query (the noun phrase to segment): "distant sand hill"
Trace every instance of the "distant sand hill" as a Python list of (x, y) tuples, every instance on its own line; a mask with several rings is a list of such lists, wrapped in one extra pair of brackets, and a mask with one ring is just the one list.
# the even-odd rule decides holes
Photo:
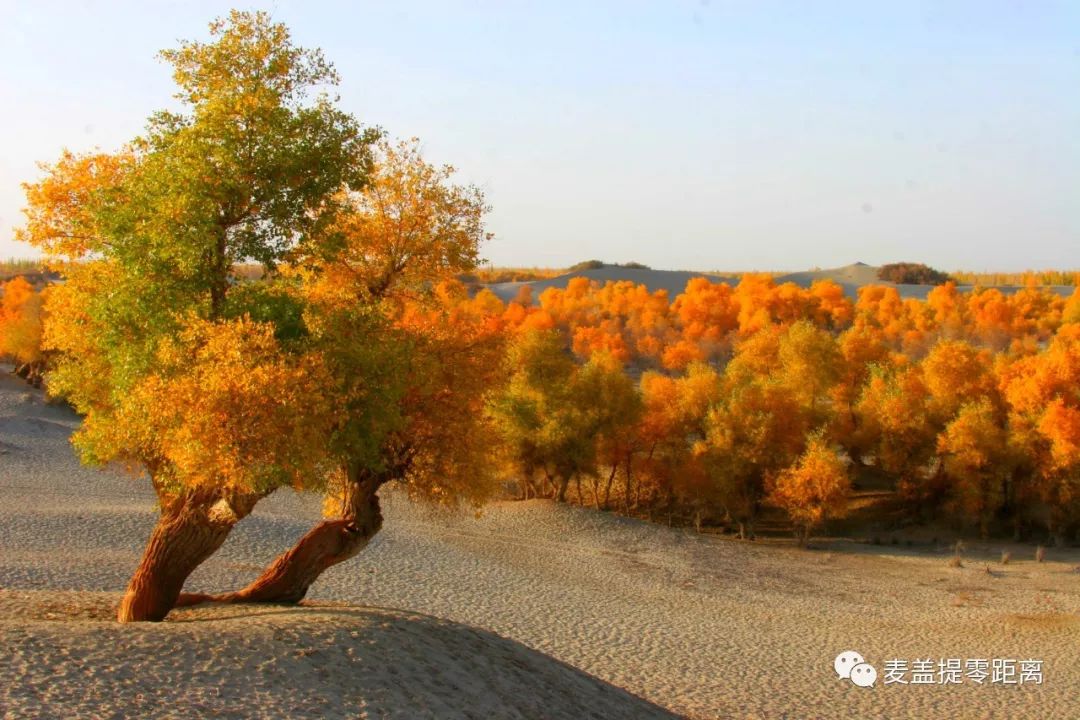
[[(631, 268), (615, 265), (606, 265), (601, 268), (568, 273), (552, 278), (528, 282), (509, 282), (486, 286), (504, 301), (514, 300), (523, 286), (531, 286), (534, 302), (543, 291), (551, 287), (564, 288), (573, 277), (586, 277), (602, 285), (608, 282), (627, 281), (645, 285), (650, 291), (665, 290), (671, 299), (681, 293), (690, 279), (697, 277), (706, 277), (716, 282), (725, 282), (729, 280), (709, 273), (688, 271), (650, 270)], [(895, 284), (878, 280), (878, 267), (857, 262), (850, 265), (829, 269), (805, 271), (776, 276), (776, 284), (793, 283), (804, 288), (819, 280), (831, 280), (842, 286), (846, 294), (853, 299), (857, 298), (859, 288), (869, 285), (881, 285), (895, 287), (903, 298), (924, 299), (934, 286), (928, 285)], [(1076, 288), (1068, 286), (1048, 286), (1045, 288), (1064, 297), (1071, 295)], [(996, 286), (1002, 293), (1011, 294), (1022, 288), (1017, 286)], [(960, 290), (972, 290), (973, 286), (961, 285)]]

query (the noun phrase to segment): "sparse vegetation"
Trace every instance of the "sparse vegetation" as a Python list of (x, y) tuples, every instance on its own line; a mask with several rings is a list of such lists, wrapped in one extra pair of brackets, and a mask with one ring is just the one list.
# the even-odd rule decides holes
[(568, 273), (578, 272), (601, 269), (606, 265), (602, 260), (587, 260), (575, 264), (566, 269)]
[(534, 267), (528, 268), (500, 267), (489, 266), (478, 268), (468, 273), (460, 275), (458, 279), (466, 285), (483, 284), (495, 284), (509, 282), (528, 282), (552, 278), (563, 274), (567, 271), (563, 269)]
[(1003, 286), (1016, 286), (1020, 287), (1039, 286), (1080, 286), (1080, 271), (1058, 270), (1029, 270), (1020, 272), (999, 273), (956, 271), (949, 273), (950, 277), (960, 284), (984, 287)]
[(38, 260), (29, 259), (11, 258), (7, 260), (0, 260), (0, 281), (12, 278), (17, 275), (38, 273), (43, 270), (41, 262)]
[[(466, 274), (462, 274), (457, 278), (466, 285), (496, 284), (508, 282), (529, 282), (547, 279), (571, 273), (604, 268), (607, 264), (598, 260), (590, 260), (578, 263), (568, 268), (547, 268), (533, 267), (529, 268), (499, 267), (490, 266), (478, 268)], [(650, 266), (635, 262), (617, 263), (615, 267), (643, 270), (650, 270)]]
[(883, 281), (901, 284), (932, 285), (942, 285), (951, 279), (948, 274), (920, 263), (901, 262), (882, 265), (878, 271), (878, 278)]

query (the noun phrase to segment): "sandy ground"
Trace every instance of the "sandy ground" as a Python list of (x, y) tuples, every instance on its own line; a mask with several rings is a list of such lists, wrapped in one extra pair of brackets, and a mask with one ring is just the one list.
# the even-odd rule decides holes
[[(1031, 547), (1013, 546), (1011, 564), (994, 563), (1004, 545), (973, 547), (961, 569), (947, 566), (947, 548), (874, 546), (836, 540), (805, 552), (780, 543), (746, 543), (705, 536), (542, 501), (494, 504), (483, 515), (431, 513), (393, 495), (387, 498), (385, 529), (358, 559), (330, 571), (312, 589), (313, 608), (204, 607), (181, 611), (159, 626), (119, 627), (108, 621), (154, 520), (151, 495), (142, 483), (120, 474), (79, 468), (66, 442), (77, 420), (69, 411), (44, 405), (39, 394), (6, 377), (0, 380), (0, 669), (0, 717), (185, 717), (209, 714), (232, 717), (441, 717), (606, 718), (663, 717), (666, 711), (697, 718), (1078, 718), (1080, 683), (1080, 552), (1050, 549), (1047, 563), (1036, 564)], [(264, 501), (190, 581), (190, 590), (237, 588), (305, 531), (318, 514), (318, 500), (285, 492)], [(1043, 684), (884, 685), (886, 659), (1042, 659)], [(835, 677), (831, 661), (843, 650), (856, 650), (879, 669), (878, 687), (862, 689)]]
[[(528, 282), (511, 282), (492, 284), (487, 287), (505, 302), (515, 299), (521, 287), (527, 285), (531, 287), (533, 300), (537, 301), (542, 291), (550, 287), (565, 288), (572, 277), (584, 276), (600, 284), (617, 281), (631, 281), (637, 284), (644, 284), (650, 291), (665, 290), (672, 300), (685, 289), (687, 282), (692, 278), (704, 276), (709, 277), (709, 273), (665, 270), (647, 270), (609, 265), (600, 268), (565, 274), (554, 278)], [(775, 276), (777, 285), (791, 282), (805, 289), (818, 280), (830, 279), (841, 286), (848, 297), (857, 300), (859, 288), (868, 285), (881, 285), (896, 288), (902, 298), (925, 299), (932, 286), (922, 285), (896, 284), (880, 281), (877, 277), (877, 267), (858, 262), (844, 267), (791, 273)], [(1064, 297), (1071, 296), (1076, 288), (1068, 286), (1049, 286), (1045, 289)], [(1007, 295), (1013, 294), (1022, 288), (1015, 286), (997, 286), (998, 290)], [(957, 288), (962, 291), (971, 291), (971, 286), (961, 285)]]
[(0, 630), (8, 650), (0, 664), (6, 678), (16, 680), (0, 692), (0, 705), (9, 717), (70, 718), (74, 717), (355, 718), (536, 718), (675, 717), (664, 710), (516, 642), (465, 625), (405, 611), (324, 606), (236, 608), (221, 606), (175, 611), (168, 622), (155, 626), (123, 627), (110, 622), (116, 598), (113, 594), (59, 593), (44, 600), (40, 591), (0, 591)]

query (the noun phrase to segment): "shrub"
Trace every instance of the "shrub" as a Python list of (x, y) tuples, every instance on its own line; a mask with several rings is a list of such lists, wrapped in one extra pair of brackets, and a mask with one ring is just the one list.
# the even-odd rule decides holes
[(586, 260), (588, 261), (583, 261), (569, 267), (567, 272), (578, 272), (590, 270), (602, 269), (606, 264), (600, 260)]
[(951, 279), (948, 274), (920, 263), (901, 262), (882, 265), (878, 271), (878, 278), (883, 281), (901, 284), (934, 285), (942, 285)]

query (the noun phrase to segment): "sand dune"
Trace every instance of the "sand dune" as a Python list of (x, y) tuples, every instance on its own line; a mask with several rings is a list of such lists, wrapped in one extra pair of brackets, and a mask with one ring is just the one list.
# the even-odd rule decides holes
[[(386, 499), (386, 528), (360, 557), (327, 573), (312, 589), (311, 600), (324, 605), (305, 609), (202, 607), (176, 613), (164, 625), (118, 627), (108, 621), (153, 522), (152, 497), (144, 485), (120, 474), (80, 469), (56, 428), (76, 425), (70, 411), (44, 405), (39, 395), (4, 377), (0, 389), (0, 485), (0, 639), (11, 651), (0, 656), (0, 717), (78, 716), (374, 717), (661, 717), (663, 710), (695, 718), (1077, 718), (1080, 674), (1075, 655), (1080, 639), (1080, 552), (1050, 549), (1048, 563), (1034, 564), (1031, 547), (1013, 546), (1013, 563), (983, 570), (1004, 545), (976, 546), (962, 569), (947, 567), (947, 547), (880, 547), (838, 540), (804, 552), (782, 543), (740, 543), (542, 501), (496, 503), (482, 515), (425, 511), (392, 492)], [(250, 579), (318, 516), (318, 499), (281, 492), (260, 505), (188, 584), (193, 591), (235, 588)], [(834, 677), (832, 658), (852, 648), (881, 670), (887, 658), (1003, 658), (1044, 660), (1043, 685), (882, 685), (866, 690)]]
[(857, 262), (852, 264), (836, 268), (804, 271), (780, 275), (775, 278), (778, 284), (791, 283), (807, 289), (815, 282), (822, 280), (830, 280), (842, 286), (846, 295), (852, 298), (857, 298), (859, 288), (869, 285), (883, 285), (896, 288), (903, 297), (912, 297), (923, 299), (932, 286), (914, 285), (901, 285), (883, 282), (878, 279), (878, 267)]
[(235, 608), (215, 606), (175, 611), (166, 624), (122, 628), (111, 621), (116, 598), (109, 594), (0, 591), (0, 629), (8, 649), (0, 665), (9, 684), (0, 694), (0, 707), (20, 718), (126, 717), (303, 718), (365, 717), (410, 720), (417, 718), (563, 718), (634, 717), (664, 719), (675, 715), (519, 643), (473, 627), (407, 611), (329, 606)]
[[(791, 282), (801, 287), (808, 287), (815, 281), (828, 279), (842, 286), (846, 294), (853, 299), (857, 298), (859, 288), (869, 285), (880, 285), (896, 288), (902, 298), (924, 299), (933, 287), (928, 285), (900, 284), (880, 281), (877, 276), (879, 267), (857, 262), (853, 264), (837, 268), (800, 272), (777, 276), (775, 280), (779, 284)], [(1043, 288), (1064, 297), (1072, 295), (1076, 288), (1069, 286), (1047, 286)], [(1020, 286), (1002, 285), (994, 288), (1009, 296), (1023, 288)], [(969, 293), (975, 287), (970, 285), (957, 285), (958, 290)]]
[[(547, 279), (529, 282), (512, 282), (493, 284), (487, 287), (504, 301), (514, 300), (523, 285), (531, 287), (534, 301), (548, 287), (565, 288), (570, 279), (577, 277), (585, 277), (602, 285), (608, 282), (627, 281), (645, 285), (650, 291), (665, 290), (671, 300), (684, 290), (687, 282), (694, 277), (708, 277), (718, 282), (723, 281), (719, 277), (699, 272), (636, 269), (607, 264), (602, 268), (570, 273)], [(900, 295), (905, 298), (924, 299), (933, 286), (886, 283), (879, 280), (877, 276), (878, 268), (859, 262), (842, 267), (777, 275), (775, 279), (778, 284), (790, 282), (804, 288), (809, 287), (815, 281), (828, 279), (842, 286), (846, 294), (853, 299), (857, 298), (859, 288), (869, 285), (882, 285), (896, 288)], [(1047, 289), (1064, 297), (1070, 296), (1076, 288), (1068, 286), (1047, 286)], [(997, 289), (1006, 294), (1011, 294), (1021, 289), (1017, 286), (998, 286)], [(960, 285), (959, 290), (972, 291), (972, 286)]]

